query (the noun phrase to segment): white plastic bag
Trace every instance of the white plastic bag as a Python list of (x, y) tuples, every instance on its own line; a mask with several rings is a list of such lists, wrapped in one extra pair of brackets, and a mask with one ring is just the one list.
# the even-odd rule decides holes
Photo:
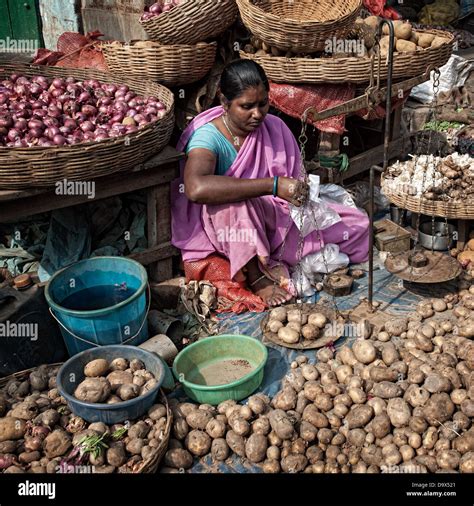
[(299, 297), (309, 297), (313, 295), (315, 291), (310, 280), (302, 270), (299, 266), (292, 272), (292, 281), (295, 288)]
[(324, 200), (319, 196), (320, 190), (320, 178), (316, 175), (309, 175), (309, 198), (307, 204), (303, 207), (297, 207), (290, 204), (290, 213), (293, 220), (297, 227), (301, 232), (304, 237), (316, 230), (324, 230), (341, 221), (341, 219), (337, 212), (330, 208)]
[(311, 282), (317, 273), (329, 273), (341, 268), (346, 267), (350, 261), (348, 256), (340, 251), (338, 244), (326, 244), (322, 250), (316, 253), (305, 256), (301, 262), (301, 266), (305, 275), (306, 275)]

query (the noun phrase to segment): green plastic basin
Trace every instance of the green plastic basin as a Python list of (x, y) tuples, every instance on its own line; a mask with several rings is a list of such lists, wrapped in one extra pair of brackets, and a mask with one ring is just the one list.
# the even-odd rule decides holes
[[(197, 402), (216, 405), (225, 400), (232, 399), (237, 401), (247, 397), (259, 387), (263, 379), (264, 368), (268, 355), (267, 349), (261, 342), (254, 338), (242, 335), (221, 335), (205, 338), (187, 347), (178, 354), (173, 363), (173, 371), (176, 377), (182, 384), (187, 396)], [(208, 385), (203, 377), (202, 372), (209, 378), (210, 371), (218, 371), (222, 364), (234, 363), (239, 360), (246, 360), (250, 365), (250, 371), (239, 379), (228, 383)]]

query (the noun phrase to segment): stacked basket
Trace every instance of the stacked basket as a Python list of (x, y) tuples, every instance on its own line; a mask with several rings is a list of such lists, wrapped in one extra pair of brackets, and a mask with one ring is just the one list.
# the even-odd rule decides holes
[(112, 71), (144, 77), (168, 86), (186, 85), (199, 80), (207, 74), (214, 64), (217, 46), (215, 42), (203, 42), (220, 36), (236, 19), (238, 11), (235, 0), (188, 0), (170, 10), (147, 20), (140, 21), (152, 42), (142, 41), (133, 45), (125, 45), (117, 43), (107, 44), (103, 47), (105, 58), (109, 67)]
[[(385, 58), (372, 62), (372, 58), (368, 56), (359, 57), (313, 58), (311, 54), (324, 51), (326, 43), (335, 39), (342, 40), (349, 36), (353, 28), (362, 4), (361, 0), (323, 0), (316, 2), (309, 0), (290, 2), (286, 0), (236, 0), (244, 23), (254, 36), (276, 51), (277, 57), (270, 54), (255, 54), (244, 51), (240, 51), (241, 58), (254, 60), (262, 66), (270, 79), (276, 82), (299, 84), (339, 83), (343, 82), (357, 84), (368, 83), (373, 67), (373, 76), (380, 74), (381, 80), (387, 80), (388, 66)], [(416, 33), (431, 33), (446, 40), (439, 46), (408, 53), (394, 53), (393, 79), (406, 78), (422, 75), (430, 68), (440, 67), (446, 63), (452, 52), (453, 36), (448, 32), (436, 30), (417, 30)], [(308, 57), (295, 57), (295, 53), (303, 53)], [(293, 54), (280, 57), (280, 52)]]

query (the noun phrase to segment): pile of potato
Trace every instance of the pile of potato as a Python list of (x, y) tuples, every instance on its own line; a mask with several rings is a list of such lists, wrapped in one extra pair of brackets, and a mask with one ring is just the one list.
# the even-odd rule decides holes
[[(0, 392), (0, 471), (7, 473), (34, 473), (85, 472), (67, 467), (61, 472), (62, 463), (87, 435), (105, 435), (105, 442), (109, 446), (94, 458), (93, 454), (82, 466), (92, 466), (93, 473), (134, 473), (156, 452), (156, 448), (161, 445), (168, 418), (165, 406), (161, 404), (156, 404), (150, 408), (147, 414), (141, 418), (126, 425), (120, 424), (109, 426), (99, 422), (90, 424), (70, 411), (64, 398), (59, 394), (56, 384), (57, 367), (40, 366), (24, 381), (11, 379)], [(125, 436), (117, 441), (110, 437), (113, 432), (128, 426)]]
[(74, 392), (74, 397), (81, 401), (91, 403), (102, 403), (113, 404), (118, 403), (136, 398), (145, 394), (149, 391), (157, 384), (157, 380), (152, 373), (146, 370), (143, 362), (137, 359), (133, 359), (129, 361), (124, 358), (116, 358), (109, 363), (106, 359), (96, 359), (88, 363), (84, 368), (84, 374), (86, 377), (77, 387)]
[[(291, 58), (318, 58), (331, 56), (335, 58), (372, 56), (374, 49), (376, 30), (380, 19), (376, 15), (365, 18), (357, 18), (352, 32), (352, 38), (359, 43), (352, 46), (347, 43), (348, 52), (337, 51), (305, 53), (297, 53), (290, 51), (282, 51), (253, 36), (250, 39), (250, 43), (245, 45), (244, 52), (261, 56), (275, 56)], [(407, 53), (424, 50), (430, 48), (436, 48), (446, 43), (447, 39), (433, 34), (417, 32), (408, 21), (393, 21), (395, 35), (394, 44), (394, 51), (400, 53)], [(386, 57), (389, 49), (389, 32), (388, 25), (383, 25), (383, 35), (380, 40), (380, 52), (382, 57)], [(346, 43), (351, 41), (341, 41)]]
[(273, 399), (261, 394), (252, 395), (245, 406), (230, 400), (215, 406), (173, 402), (174, 424), (169, 449), (164, 458), (163, 472), (176, 472), (192, 467), (194, 458), (210, 454), (214, 462), (224, 461), (233, 453), (261, 467), (264, 473), (300, 473), (460, 472), (469, 473), (474, 472), (474, 349), (474, 286), (458, 295), (448, 295), (443, 299), (424, 300), (408, 318), (398, 317), (387, 322), (384, 329), (376, 334), (356, 340), (352, 347), (345, 345), (336, 354), (329, 348), (320, 349), (316, 355), (318, 362), (314, 365), (308, 363), (306, 355), (298, 357), (283, 380), (281, 389)]
[(299, 309), (288, 310), (284, 307), (279, 307), (271, 310), (269, 319), (265, 329), (271, 332), (277, 334), (279, 339), (288, 344), (295, 344), (301, 341), (313, 341), (321, 336), (328, 321), (327, 317), (323, 314), (316, 311), (307, 315)]
[(457, 248), (453, 248), (450, 252), (451, 256), (456, 257), (457, 259), (466, 270), (462, 273), (460, 283), (463, 289), (466, 288), (466, 281), (468, 282), (474, 278), (474, 233), (471, 233), (471, 238), (466, 244), (463, 251)]

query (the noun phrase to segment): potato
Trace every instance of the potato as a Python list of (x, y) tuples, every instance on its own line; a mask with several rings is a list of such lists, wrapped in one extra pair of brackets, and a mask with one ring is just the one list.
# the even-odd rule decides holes
[(285, 411), (292, 410), (296, 407), (297, 399), (297, 395), (295, 390), (290, 386), (286, 386), (281, 390), (277, 393), (272, 402), (273, 407), (277, 409), (281, 409)]
[(439, 394), (433, 394), (427, 402), (423, 409), (423, 415), (430, 424), (436, 424), (443, 423), (451, 418), (454, 412), (455, 407), (448, 394), (443, 392)]
[[(320, 412), (318, 408), (313, 404), (309, 404), (303, 412), (302, 416), (302, 420), (308, 422), (315, 427), (319, 429), (328, 427), (329, 423), (327, 418), (325, 414)], [(285, 437), (281, 439), (286, 439)]]
[(320, 410), (325, 412), (331, 410), (333, 407), (333, 403), (330, 395), (326, 394), (327, 393), (323, 393), (318, 395), (314, 401), (314, 405)]
[(351, 398), (354, 404), (362, 404), (366, 402), (367, 398), (366, 394), (365, 393), (362, 389), (358, 388), (350, 388), (346, 391)]
[(382, 460), (382, 449), (372, 444), (367, 447), (362, 448), (361, 455), (362, 460), (367, 464), (372, 465), (380, 465)]
[(179, 440), (184, 440), (187, 435), (189, 431), (189, 426), (187, 423), (185, 418), (179, 417), (180, 418), (175, 418), (173, 421), (173, 433), (175, 438)]
[(270, 320), (268, 323), (267, 327), (269, 331), (274, 333), (278, 333), (279, 330), (284, 327), (284, 325), (281, 321), (275, 320)]
[(170, 467), (176, 469), (188, 469), (192, 467), (193, 461), (193, 457), (190, 452), (184, 449), (176, 448), (178, 449), (171, 449), (167, 451), (164, 457), (164, 462), (165, 466)]
[(386, 402), (382, 399), (378, 397), (372, 397), (368, 400), (367, 404), (371, 406), (374, 410), (374, 414), (377, 416), (386, 412)]
[[(443, 37), (435, 36), (435, 37), (431, 43), (431, 47), (434, 48), (436, 48), (441, 46), (446, 43), (447, 43), (447, 39)], [(459, 259), (459, 255), (457, 260), (461, 260), (463, 259)]]
[(130, 438), (126, 445), (126, 449), (129, 454), (136, 456), (141, 455), (142, 450), (145, 445), (145, 443), (144, 439), (138, 438)]
[(339, 351), (339, 358), (342, 362), (343, 364), (348, 365), (352, 367), (356, 364), (358, 363), (358, 361), (355, 356), (352, 349), (350, 348), (346, 345), (344, 345)]
[(372, 391), (374, 396), (379, 397), (383, 399), (390, 399), (398, 397), (402, 394), (402, 389), (397, 384), (390, 382), (386, 381), (382, 381), (382, 382), (374, 384)]
[(388, 367), (370, 367), (370, 378), (376, 383), (385, 381), (392, 382), (396, 381), (398, 377), (398, 372)]
[(264, 435), (260, 434), (252, 434), (247, 440), (245, 446), (245, 452), (246, 456), (250, 461), (254, 463), (258, 463), (264, 460), (266, 456), (267, 447), (268, 447), (267, 439)]
[(287, 326), (286, 327), (280, 328), (278, 332), (278, 337), (284, 342), (290, 344), (294, 344), (298, 342), (300, 338), (299, 333), (293, 329)]
[(127, 459), (123, 442), (115, 442), (110, 444), (110, 446), (106, 452), (106, 459), (108, 464), (115, 467), (119, 467), (125, 463)]
[(139, 396), (140, 390), (140, 389), (137, 385), (133, 384), (122, 384), (124, 385), (120, 385), (116, 392), (118, 396), (119, 396), (121, 400), (125, 401), (133, 399)]
[(85, 365), (84, 370), (84, 375), (87, 377), (94, 377), (105, 376), (109, 369), (109, 364), (107, 360), (103, 359), (95, 359)]
[(115, 371), (125, 371), (129, 366), (129, 364), (127, 360), (123, 358), (115, 358), (110, 364), (110, 370)]
[(64, 430), (60, 429), (56, 429), (47, 436), (44, 441), (43, 448), (46, 455), (49, 458), (59, 457), (65, 454), (72, 444), (71, 438)]
[(387, 414), (389, 417), (391, 422), (394, 427), (402, 427), (408, 424), (411, 416), (411, 410), (407, 402), (400, 398), (393, 398), (388, 401), (387, 406)]
[(316, 440), (318, 430), (317, 429), (317, 428), (307, 421), (303, 421), (300, 423), (299, 432), (300, 436), (303, 440), (311, 443), (312, 442)]
[(252, 396), (248, 398), (248, 405), (252, 411), (255, 415), (263, 414), (267, 409), (267, 405), (266, 404), (259, 396), (255, 395)]
[(412, 32), (412, 27), (410, 23), (398, 23), (400, 24), (396, 24), (394, 28), (395, 32), (395, 36), (399, 39), (403, 39), (407, 41), (411, 38)]
[(430, 396), (429, 392), (426, 389), (415, 384), (409, 386), (404, 395), (404, 399), (413, 407), (424, 406), (428, 400)]
[(419, 35), (418, 40), (417, 42), (420, 47), (425, 48), (426, 48), (430, 47), (436, 35), (432, 34), (424, 33)]
[(287, 318), (287, 309), (284, 307), (279, 307), (272, 309), (270, 312), (270, 320), (274, 320), (282, 322), (285, 322)]
[(317, 369), (318, 368), (322, 367), (325, 363), (329, 362), (333, 357), (334, 356), (334, 352), (329, 348), (328, 347), (324, 347), (317, 352), (316, 355), (318, 362), (316, 365)]
[(269, 419), (272, 429), (278, 437), (284, 440), (290, 439), (294, 435), (294, 430), (293, 425), (284, 410), (276, 409), (268, 415)]
[(474, 418), (474, 400), (470, 399), (466, 399), (462, 401), (460, 406), (463, 413), (470, 418)]
[(394, 363), (400, 359), (399, 355), (397, 350), (394, 344), (390, 342), (385, 344), (382, 348), (382, 359), (385, 363), (388, 366), (390, 366)]
[(217, 438), (212, 441), (211, 450), (211, 454), (213, 461), (223, 461), (227, 459), (229, 455), (230, 451), (229, 447), (226, 441), (226, 439), (222, 438)]
[(185, 439), (185, 445), (188, 450), (194, 455), (199, 457), (203, 456), (208, 453), (211, 447), (211, 439), (207, 433), (201, 430), (194, 429), (188, 433)]
[(308, 321), (308, 316), (305, 314), (299, 309), (292, 309), (294, 310), (287, 311), (287, 318), (288, 322), (296, 322), (302, 325), (305, 325)]
[(387, 414), (381, 414), (374, 417), (370, 423), (370, 427), (372, 432), (375, 437), (379, 439), (383, 438), (390, 433), (391, 429), (391, 424), (390, 419)]
[[(208, 433), (211, 438), (216, 439), (223, 438), (225, 434), (226, 430), (226, 425), (222, 422), (218, 420), (214, 419), (210, 419), (207, 424), (205, 428), (206, 432)], [(199, 427), (194, 427), (197, 428)]]
[(308, 381), (312, 381), (316, 380), (319, 376), (319, 372), (318, 371), (313, 365), (309, 364), (303, 364), (301, 368), (301, 371), (304, 378)]
[(378, 27), (379, 22), (380, 18), (376, 16), (369, 16), (363, 20), (363, 23), (374, 30), (376, 30)]
[(48, 385), (49, 379), (46, 373), (42, 370), (38, 369), (38, 370), (32, 372), (29, 376), (29, 380), (32, 391), (42, 391), (47, 389)]
[(363, 339), (357, 339), (353, 345), (352, 350), (356, 359), (360, 362), (364, 364), (368, 364), (374, 361), (376, 357), (376, 352), (375, 348), (371, 342)]
[(278, 460), (268, 459), (263, 463), (262, 468), (263, 472), (267, 474), (276, 474), (281, 472), (281, 469), (280, 464)]
[(229, 430), (226, 435), (226, 441), (230, 449), (236, 454), (241, 457), (245, 457), (245, 441), (244, 437), (237, 434), (232, 430)]
[(250, 425), (247, 421), (242, 418), (241, 418), (239, 414), (235, 415), (237, 416), (232, 416), (229, 420), (228, 422), (233, 431), (237, 434), (243, 436), (247, 436), (250, 432)]
[(374, 414), (373, 407), (366, 405), (362, 405), (354, 407), (347, 416), (345, 421), (347, 422), (349, 429), (359, 428), (364, 426), (373, 418)]
[(303, 390), (305, 383), (305, 379), (302, 374), (301, 370), (297, 369), (298, 370), (291, 370), (285, 377), (283, 383), (283, 387), (288, 385), (292, 387), (297, 393)]
[(252, 430), (252, 434), (253, 433), (261, 434), (265, 436), (269, 434), (271, 430), (271, 428), (269, 420), (267, 416), (260, 416), (258, 419), (253, 422), (251, 426)]
[(323, 329), (327, 323), (327, 319), (325, 315), (321, 313), (315, 312), (317, 313), (311, 313), (308, 318), (308, 324), (318, 328)]
[(458, 437), (453, 441), (453, 448), (463, 455), (468, 452), (474, 452), (474, 433), (471, 431), (465, 433)]
[(461, 461), (460, 459), (459, 470), (463, 473), (474, 473), (474, 452), (468, 452), (462, 456)]
[(12, 417), (21, 419), (26, 420), (31, 420), (36, 417), (38, 412), (38, 408), (36, 404), (33, 400), (26, 400), (23, 402), (18, 404), (11, 410), (10, 415)]
[(152, 428), (142, 420), (140, 420), (129, 428), (127, 435), (132, 439), (137, 438), (141, 439), (146, 437)]
[(405, 318), (394, 318), (386, 322), (384, 326), (385, 331), (389, 333), (392, 336), (400, 336), (404, 332), (408, 331), (408, 320)]
[(194, 429), (206, 430), (207, 424), (212, 420), (212, 416), (209, 412), (202, 410), (198, 409), (190, 412), (186, 417), (186, 421), (189, 426)]
[(133, 377), (132, 373), (125, 371), (119, 370), (115, 370), (107, 375), (107, 379), (110, 384), (113, 391), (117, 390), (121, 384), (133, 384)]
[(286, 328), (296, 331), (299, 334), (301, 334), (302, 326), (299, 322), (293, 321), (292, 321), (287, 324)]
[(427, 376), (423, 385), (426, 390), (431, 393), (450, 392), (452, 388), (451, 382), (445, 377), (440, 374), (436, 373), (432, 373)]
[(281, 460), (281, 467), (283, 472), (288, 473), (297, 473), (303, 471), (307, 465), (308, 461), (305, 455), (298, 454), (294, 455), (290, 455), (286, 457)]
[(91, 403), (102, 403), (106, 401), (111, 392), (111, 385), (108, 380), (102, 377), (87, 378), (78, 385), (74, 392), (74, 396), (81, 401)]
[(301, 331), (302, 335), (305, 339), (312, 340), (316, 339), (319, 335), (320, 333), (320, 329), (314, 325), (310, 324), (307, 324), (302, 327)]

